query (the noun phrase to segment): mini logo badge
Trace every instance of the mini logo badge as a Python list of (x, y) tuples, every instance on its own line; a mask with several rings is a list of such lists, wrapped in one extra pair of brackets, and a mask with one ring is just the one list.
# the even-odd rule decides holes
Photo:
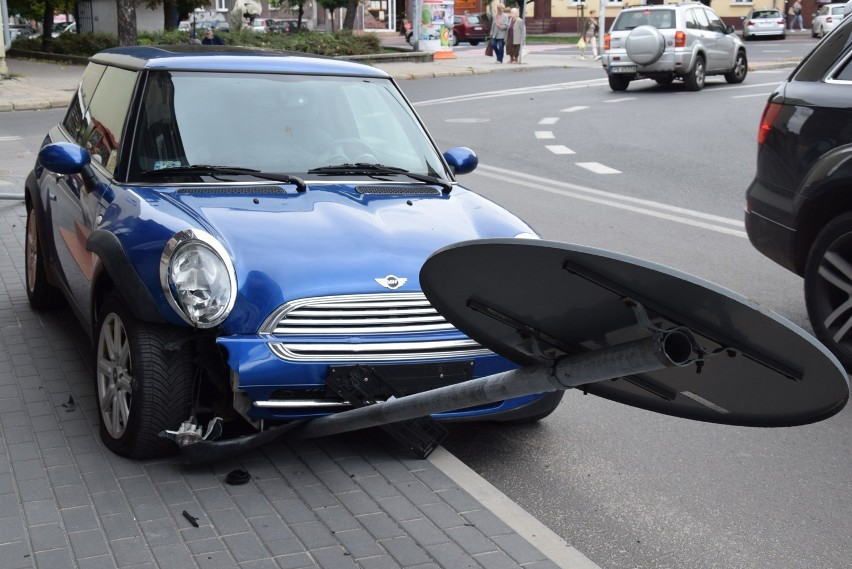
[(394, 290), (399, 288), (403, 286), (407, 282), (407, 278), (398, 277), (393, 275), (389, 275), (382, 278), (376, 278), (375, 281), (382, 286), (389, 289)]

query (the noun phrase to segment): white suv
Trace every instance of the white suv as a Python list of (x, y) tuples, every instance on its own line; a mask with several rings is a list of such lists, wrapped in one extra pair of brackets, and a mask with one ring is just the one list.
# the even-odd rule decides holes
[(615, 91), (625, 91), (632, 80), (650, 78), (661, 84), (670, 84), (676, 79), (682, 80), (688, 90), (695, 91), (702, 89), (707, 75), (724, 75), (728, 83), (740, 83), (746, 78), (748, 64), (745, 45), (732, 26), (727, 26), (713, 10), (697, 2), (636, 7), (622, 10), (605, 36), (602, 63), (607, 72), (611, 89)]

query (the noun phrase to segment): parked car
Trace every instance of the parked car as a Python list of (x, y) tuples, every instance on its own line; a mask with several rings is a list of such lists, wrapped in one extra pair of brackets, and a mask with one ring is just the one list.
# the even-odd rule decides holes
[(770, 95), (758, 128), (757, 172), (746, 193), (746, 229), (751, 243), (764, 255), (804, 278), (804, 294), (809, 318), (816, 336), (834, 352), (847, 369), (852, 369), (852, 220), (852, 105), (852, 18), (845, 18), (837, 29), (818, 44), (783, 83)]
[(832, 30), (844, 19), (845, 3), (830, 4), (823, 5), (814, 16), (811, 28), (811, 33), (812, 37), (823, 37)]
[(19, 37), (24, 38), (28, 38), (32, 36), (39, 35), (37, 31), (28, 25), (24, 24), (10, 24), (9, 27), (10, 41), (14, 42), (13, 41)]
[[(417, 392), (515, 368), (514, 364), (460, 333), (432, 307), (419, 286), (421, 264), (438, 248), (467, 239), (493, 237), (537, 238), (530, 225), (458, 183), (455, 176), (471, 172), (479, 162), (472, 150), (458, 147), (441, 154), (393, 78), (376, 68), (347, 61), (231, 47), (183, 46), (112, 48), (91, 57), (80, 87), (61, 123), (51, 129), (26, 182), (26, 291), (34, 309), (50, 309), (64, 298), (92, 341), (95, 354), (94, 378), (104, 445), (120, 454), (137, 458), (158, 456), (177, 448), (157, 435), (186, 423), (201, 425), (218, 417), (262, 431), (277, 424), (329, 414), (348, 408), (348, 401), (327, 386), (328, 376), (375, 374), (390, 386), (381, 397)], [(438, 419), (528, 421), (544, 417), (558, 405), (562, 391), (444, 413)], [(238, 109), (249, 109), (265, 119), (261, 130)]]
[(750, 40), (756, 37), (777, 37), (781, 39), (786, 39), (786, 19), (779, 9), (752, 9), (743, 19), (743, 25), (742, 36), (744, 40)]
[(278, 19), (276, 20), (271, 20), (268, 27), (268, 31), (279, 33), (292, 33), (298, 31), (298, 20), (294, 19)]
[(455, 46), (462, 42), (467, 42), (472, 46), (478, 45), (480, 41), (485, 41), (489, 31), (485, 26), (479, 16), (473, 15), (456, 15), (453, 19), (453, 45)]
[(649, 78), (660, 84), (668, 84), (681, 79), (688, 90), (697, 91), (704, 87), (706, 76), (723, 75), (728, 83), (740, 83), (746, 78), (748, 65), (745, 45), (732, 26), (726, 26), (713, 9), (696, 2), (645, 6), (624, 9), (619, 13), (605, 37), (602, 64), (607, 74), (611, 90), (624, 92), (632, 81)]

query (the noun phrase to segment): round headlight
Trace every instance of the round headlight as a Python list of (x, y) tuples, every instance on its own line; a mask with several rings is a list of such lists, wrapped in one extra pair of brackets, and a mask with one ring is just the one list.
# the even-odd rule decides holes
[(161, 258), (160, 275), (163, 290), (169, 303), (187, 323), (200, 328), (208, 328), (216, 326), (226, 319), (234, 305), (236, 292), (236, 282), (235, 273), (228, 254), (218, 241), (208, 234), (195, 230), (186, 230), (175, 235), (166, 245)]

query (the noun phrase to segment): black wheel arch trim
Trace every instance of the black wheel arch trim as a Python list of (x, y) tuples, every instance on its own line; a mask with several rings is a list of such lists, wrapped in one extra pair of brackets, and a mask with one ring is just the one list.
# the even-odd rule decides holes
[(52, 233), (47, 230), (44, 214), (45, 210), (41, 196), (38, 190), (38, 184), (34, 169), (28, 175), (25, 181), (25, 200), (31, 202), (31, 206), (36, 212), (35, 218), (38, 232), (39, 253), (45, 261), (44, 263), (48, 283), (61, 289), (64, 289), (61, 278), (56, 273), (52, 258), (46, 253), (54, 248), (47, 245), (52, 243)]
[(156, 323), (168, 323), (154, 299), (128, 258), (125, 251), (117, 237), (109, 231), (101, 230), (94, 230), (87, 240), (87, 250), (97, 255), (103, 265), (104, 269), (114, 282), (121, 283), (120, 290), (122, 298), (132, 313), (134, 317), (141, 321)]

